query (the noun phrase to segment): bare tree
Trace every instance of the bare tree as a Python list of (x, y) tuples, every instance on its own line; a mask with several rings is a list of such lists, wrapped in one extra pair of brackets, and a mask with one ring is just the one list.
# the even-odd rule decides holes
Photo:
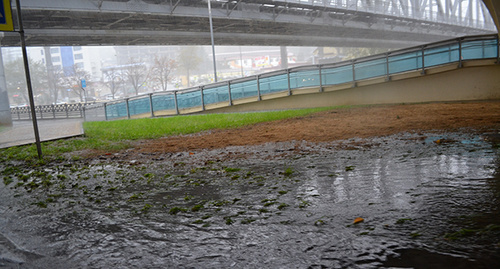
[(186, 72), (187, 78), (187, 86), (190, 87), (190, 72), (197, 69), (200, 64), (202, 63), (203, 59), (201, 55), (202, 55), (202, 50), (200, 47), (194, 46), (183, 46), (185, 47), (181, 47), (178, 58), (179, 66), (184, 71)]
[(62, 85), (72, 89), (76, 92), (81, 102), (85, 102), (87, 98), (86, 90), (82, 86), (82, 81), (87, 80), (90, 76), (87, 71), (75, 64), (75, 65), (69, 67), (65, 67), (64, 72), (65, 76), (62, 79)]
[(119, 89), (123, 79), (121, 70), (120, 70), (116, 68), (107, 68), (102, 70), (108, 87), (110, 90), (112, 97), (112, 99), (115, 99), (115, 96)]
[(124, 70), (124, 74), (126, 79), (133, 87), (135, 91), (135, 94), (138, 95), (140, 89), (144, 84), (147, 80), (149, 75), (148, 70), (145, 64), (143, 63), (131, 63), (126, 66)]
[(155, 57), (153, 67), (152, 65), (151, 72), (151, 77), (152, 79), (160, 84), (162, 90), (165, 91), (167, 90), (168, 82), (172, 81), (171, 74), (177, 67), (177, 63), (175, 60), (171, 59), (166, 56), (161, 56), (159, 57)]
[[(5, 63), (4, 66), (7, 88), (9, 95), (14, 96), (16, 95), (23, 98), (24, 103), (29, 103), (29, 98), (27, 92), (27, 88), (25, 76), (24, 65), (22, 59), (17, 59), (17, 60)], [(35, 96), (42, 95), (46, 95), (45, 89), (47, 84), (47, 79), (46, 75), (45, 66), (40, 62), (35, 62), (29, 59), (30, 65), (30, 69), (32, 78), (32, 85)]]
[(62, 84), (64, 80), (64, 74), (62, 70), (54, 68), (54, 66), (47, 66), (47, 89), (49, 93), (48, 93), (50, 97), (51, 103), (57, 103), (59, 97), (59, 93), (61, 89)]
[(48, 80), (47, 87), (51, 100), (53, 104), (57, 103), (59, 95), (60, 86), (60, 82), (61, 82), (63, 77), (63, 73), (61, 69), (57, 69), (53, 66), (52, 59), (50, 51), (50, 47), (44, 47), (46, 65), (47, 77), (47, 82)]

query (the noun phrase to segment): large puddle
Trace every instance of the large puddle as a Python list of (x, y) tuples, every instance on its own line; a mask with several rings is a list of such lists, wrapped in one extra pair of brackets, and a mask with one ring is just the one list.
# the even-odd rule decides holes
[(145, 156), (137, 160), (123, 159), (124, 155), (106, 155), (94, 161), (81, 160), (28, 168), (13, 164), (0, 164), (3, 180), (0, 190), (0, 268), (455, 268), (500, 268), (500, 158), (497, 141), (485, 141), (484, 136), (462, 133), (428, 134), (406, 134), (366, 140), (356, 139), (336, 143), (312, 144), (304, 142), (281, 143), (250, 147), (234, 147), (221, 150)]

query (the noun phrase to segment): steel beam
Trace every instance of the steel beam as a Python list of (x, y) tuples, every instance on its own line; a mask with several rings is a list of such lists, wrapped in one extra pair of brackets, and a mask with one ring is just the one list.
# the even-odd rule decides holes
[[(223, 39), (217, 38), (217, 45), (252, 45), (228, 37), (246, 35), (244, 40), (253, 40), (260, 45), (321, 45), (315, 36), (329, 40), (323, 45), (330, 45), (340, 39), (372, 39), (376, 43), (392, 39), (405, 43), (420, 44), (457, 36), (493, 33), (495, 28), (479, 29), (479, 19), (487, 23), (488, 16), (484, 14), (483, 8), (475, 8), (475, 14), (464, 15), (460, 6), (463, 0), (330, 0), (307, 0), (237, 0), (229, 11), (229, 2), (213, 1), (214, 31), (218, 34), (229, 36)], [(205, 36), (208, 31), (208, 11), (206, 7), (206, 0), (192, 1), (167, 0), (154, 2), (137, 0), (124, 1), (100, 0), (22, 0), (28, 45), (120, 45), (143, 44), (160, 45), (207, 44)], [(19, 44), (7, 35), (3, 42), (3, 46), (13, 46)], [(277, 36), (279, 38), (259, 39), (258, 35)], [(91, 36), (80, 36), (83, 31), (94, 31)], [(131, 39), (121, 38), (122, 33), (131, 34)], [(62, 30), (68, 30), (69, 35), (59, 36)], [(145, 37), (135, 36), (136, 31), (145, 33)], [(178, 40), (168, 40), (164, 36), (175, 36)], [(470, 4), (470, 13), (474, 7)], [(293, 44), (287, 43), (291, 38)]]

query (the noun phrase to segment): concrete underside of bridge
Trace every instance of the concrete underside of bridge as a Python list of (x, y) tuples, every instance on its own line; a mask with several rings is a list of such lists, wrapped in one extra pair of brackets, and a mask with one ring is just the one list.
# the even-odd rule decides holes
[[(389, 7), (389, 1), (360, 1), (352, 2), (357, 9), (349, 9), (338, 2), (334, 5), (327, 4), (323, 5), (309, 1), (274, 1), (268, 0), (252, 1), (212, 1), (214, 41), (216, 45), (322, 46), (373, 47), (398, 48), (418, 45), (461, 36), (495, 33), (491, 27), (482, 28), (472, 23), (455, 24), (456, 15), (437, 13), (430, 17), (426, 17), (417, 10), (410, 11), (405, 9), (386, 13), (375, 12)], [(199, 0), (188, 1), (104, 0), (97, 1), (70, 0), (60, 1), (38, 0), (22, 0), (22, 16), (27, 46), (97, 45), (210, 45), (211, 40), (207, 2)], [(19, 35), (15, 32), (6, 32), (1, 46), (20, 46)], [(18, 30), (16, 7), (13, 8), (14, 24)], [(370, 3), (382, 6), (368, 10)], [(398, 4), (408, 8), (408, 1)]]
[(462, 68), (457, 68), (457, 65), (449, 65), (429, 70), (423, 76), (420, 71), (406, 73), (391, 77), (390, 81), (386, 82), (384, 78), (361, 81), (354, 87), (350, 84), (329, 87), (325, 87), (323, 92), (319, 92), (319, 88), (313, 88), (297, 90), (289, 97), (286, 93), (278, 94), (273, 97), (268, 97), (261, 101), (245, 103), (242, 99), (238, 104), (227, 107), (207, 110), (200, 113), (222, 113), (256, 111), (306, 108), (349, 105), (367, 105), (386, 104), (432, 102), (466, 101), (479, 100), (489, 100), (500, 99), (500, 65), (494, 64), (493, 60), (466, 62)]
[(485, 5), (488, 9), (493, 20), (494, 20), (497, 30), (499, 33), (500, 35), (500, 1), (496, 0), (483, 0), (483, 1)]

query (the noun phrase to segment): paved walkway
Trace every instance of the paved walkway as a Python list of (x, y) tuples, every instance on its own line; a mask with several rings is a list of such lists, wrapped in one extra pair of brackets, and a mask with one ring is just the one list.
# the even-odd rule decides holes
[[(82, 125), (83, 119), (61, 119), (57, 120), (38, 120), (38, 124), (41, 141), (46, 141), (70, 137), (82, 135), (83, 131)], [(4, 148), (21, 145), (35, 143), (35, 138), (32, 121), (13, 121), (13, 127), (5, 128), (0, 127), (0, 148)]]

